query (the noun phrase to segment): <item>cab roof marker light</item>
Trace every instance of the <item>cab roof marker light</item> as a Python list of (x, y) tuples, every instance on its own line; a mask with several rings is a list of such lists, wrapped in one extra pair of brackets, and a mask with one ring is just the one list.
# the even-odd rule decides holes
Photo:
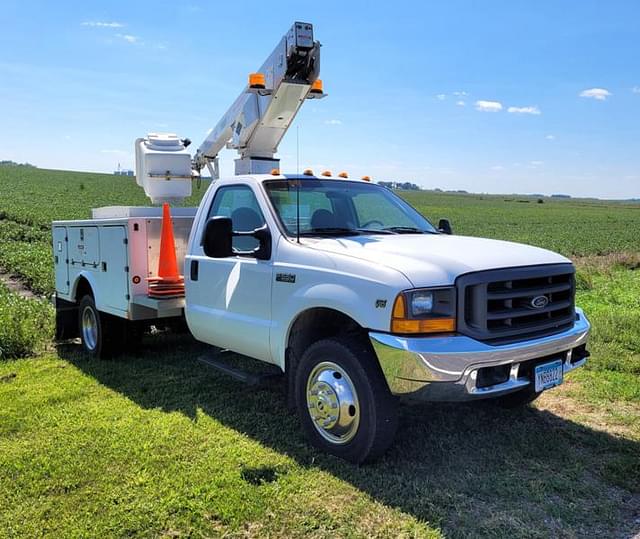
[(324, 171), (320, 174), (325, 177), (332, 177), (332, 175), (331, 171), (327, 170)]
[(348, 173), (343, 171), (338, 174), (338, 177), (346, 179), (348, 178)]
[(303, 175), (308, 176), (314, 176), (314, 173), (312, 169), (306, 169), (303, 171)]

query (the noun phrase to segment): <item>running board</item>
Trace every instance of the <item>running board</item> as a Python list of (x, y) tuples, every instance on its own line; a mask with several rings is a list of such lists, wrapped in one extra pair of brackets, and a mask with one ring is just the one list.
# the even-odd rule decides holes
[(223, 351), (212, 357), (208, 355), (204, 355), (197, 358), (198, 361), (217, 370), (218, 371), (238, 381), (254, 387), (267, 385), (282, 378), (283, 374), (276, 366), (269, 372), (249, 372), (233, 366), (217, 357), (227, 351)]

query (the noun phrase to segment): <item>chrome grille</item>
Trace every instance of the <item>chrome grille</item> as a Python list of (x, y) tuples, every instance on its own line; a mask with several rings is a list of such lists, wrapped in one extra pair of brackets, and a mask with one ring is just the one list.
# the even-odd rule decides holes
[(571, 264), (548, 265), (485, 271), (461, 276), (456, 282), (458, 293), (458, 331), (479, 340), (495, 344), (544, 336), (562, 331), (572, 326), (575, 319), (575, 307), (574, 302), (575, 288), (574, 269)]

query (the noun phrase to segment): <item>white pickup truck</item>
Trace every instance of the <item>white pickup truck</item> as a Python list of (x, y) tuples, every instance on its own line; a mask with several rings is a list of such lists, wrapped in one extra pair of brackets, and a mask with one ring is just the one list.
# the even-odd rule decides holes
[(331, 453), (356, 463), (377, 458), (391, 445), (397, 425), (397, 397), (445, 401), (491, 398), (507, 406), (524, 405), (563, 380), (563, 375), (587, 362), (586, 344), (590, 326), (583, 312), (574, 305), (574, 267), (568, 259), (544, 249), (508, 242), (452, 235), (446, 220), (437, 228), (391, 190), (367, 181), (311, 175), (285, 175), (241, 175), (211, 183), (198, 209), (174, 209), (173, 221), (178, 259), (184, 269), (185, 297), (163, 299), (148, 297), (148, 278), (153, 277), (157, 263), (160, 222), (159, 208), (105, 208), (94, 211), (93, 220), (53, 222), (59, 337), (80, 335), (86, 353), (98, 357), (139, 334), (141, 327), (183, 317), (195, 339), (274, 365), (281, 371), (310, 442)]

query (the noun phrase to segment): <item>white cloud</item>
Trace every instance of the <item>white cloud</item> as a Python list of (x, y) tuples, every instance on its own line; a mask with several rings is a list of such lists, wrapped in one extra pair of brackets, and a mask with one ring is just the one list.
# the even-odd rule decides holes
[(601, 88), (592, 88), (581, 91), (579, 95), (580, 97), (596, 99), (597, 100), (604, 101), (612, 95), (607, 89)]
[(500, 111), (504, 108), (501, 103), (496, 101), (479, 100), (475, 102), (476, 110), (486, 112), (496, 112)]
[(342, 125), (342, 121), (338, 119), (329, 119), (331, 120), (326, 120), (324, 123), (327, 125)]
[(507, 109), (509, 113), (521, 114), (540, 115), (541, 113), (540, 109), (536, 106), (532, 106), (518, 107), (511, 106)]
[(128, 34), (116, 34), (116, 37), (120, 38), (129, 43), (134, 44), (139, 42), (139, 38), (136, 36)]
[(437, 100), (442, 101), (446, 99), (446, 95), (444, 94), (438, 94), (437, 96), (436, 94), (436, 99), (439, 99)]
[(636, 86), (632, 88), (632, 93), (639, 94), (640, 94), (640, 86)]
[(124, 27), (124, 24), (117, 22), (109, 22), (91, 21), (81, 22), (82, 26), (94, 27), (113, 28), (120, 28)]
[(457, 91), (453, 92), (453, 95), (459, 97), (464, 97), (468, 96), (468, 93), (465, 91)]
[(534, 160), (529, 162), (532, 167), (538, 167), (544, 164), (544, 161)]
[(555, 140), (555, 135), (551, 134), (549, 134), (545, 136), (545, 139), (548, 140)]
[(457, 107), (458, 106), (464, 107), (466, 105), (465, 101), (461, 100), (458, 100), (456, 103)]
[(505, 167), (501, 165), (495, 165), (491, 167), (492, 172), (493, 171), (501, 171), (505, 170)]

